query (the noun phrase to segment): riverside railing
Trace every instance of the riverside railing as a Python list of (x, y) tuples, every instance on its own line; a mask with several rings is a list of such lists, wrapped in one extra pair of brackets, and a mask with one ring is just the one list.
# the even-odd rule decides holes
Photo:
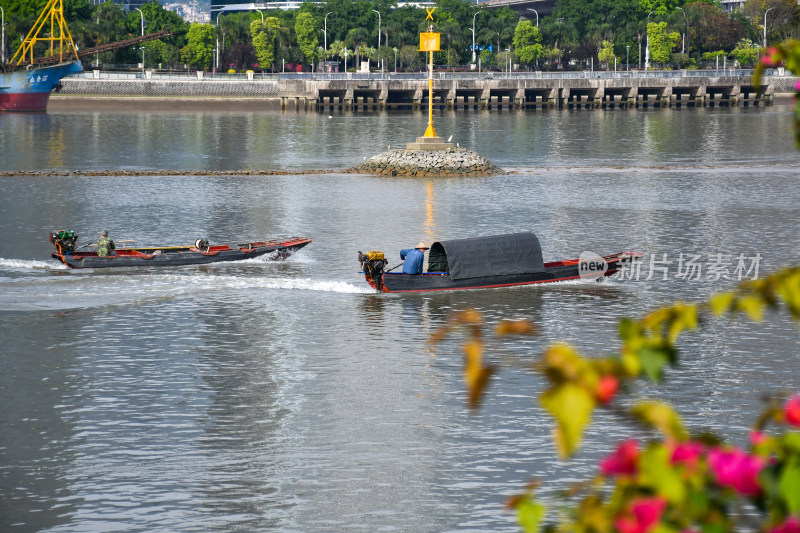
[[(123, 72), (95, 70), (72, 74), (71, 78), (82, 78), (124, 80), (145, 79), (149, 80), (242, 81), (275, 81), (280, 79), (337, 80), (424, 80), (429, 75), (425, 72), (401, 73), (392, 72), (349, 73), (240, 73), (232, 74), (203, 72), (202, 76), (195, 72), (189, 73), (181, 71), (149, 71), (144, 75), (140, 72)], [(744, 69), (722, 68), (716, 69), (644, 71), (570, 71), (552, 72), (538, 71), (526, 72), (518, 71), (506, 72), (488, 71), (456, 72), (440, 71), (434, 73), (434, 79), (443, 80), (476, 80), (493, 79), (497, 80), (534, 79), (652, 79), (706, 77), (752, 77), (754, 69)], [(772, 76), (776, 74), (775, 69), (766, 69), (765, 76)], [(778, 76), (784, 74), (777, 71)]]

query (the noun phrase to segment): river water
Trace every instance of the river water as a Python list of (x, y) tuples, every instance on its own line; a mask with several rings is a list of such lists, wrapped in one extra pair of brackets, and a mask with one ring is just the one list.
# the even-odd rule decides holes
[[(554, 490), (593, 474), (597, 459), (638, 430), (611, 416), (599, 413), (576, 460), (559, 462), (550, 438), (551, 421), (535, 403), (544, 382), (526, 369), (553, 341), (570, 341), (592, 356), (615, 349), (617, 320), (680, 299), (694, 301), (800, 259), (800, 161), (791, 140), (792, 108), (777, 107), (536, 112), (455, 112), (436, 117), (437, 133), (483, 154), (513, 174), (484, 178), (434, 179), (385, 178), (335, 173), (391, 146), (398, 147), (425, 131), (423, 113), (348, 114), (53, 109), (47, 114), (0, 115), (0, 167), (4, 169), (332, 169), (328, 173), (281, 176), (67, 177), (4, 177), (0, 199), (0, 531), (515, 531), (514, 516), (504, 509), (505, 500), (535, 477)], [(358, 274), (357, 252), (380, 248), (396, 265), (400, 249), (425, 241), (534, 230), (542, 242), (545, 260), (637, 249), (645, 254), (641, 272), (626, 279), (433, 294), (387, 295), (374, 293)], [(682, 340), (682, 363), (660, 387), (644, 386), (636, 393), (671, 400), (692, 428), (714, 430), (743, 444), (763, 393), (798, 389), (798, 332), (779, 315), (757, 325), (740, 320), (713, 322)], [(213, 242), (240, 242), (275, 236), (310, 236), (315, 242), (285, 262), (261, 261), (168, 269), (69, 271), (50, 258), (49, 230), (73, 228), (87, 244), (104, 228), (118, 241), (133, 239), (137, 245), (187, 244), (202, 236)], [(500, 369), (479, 412), (467, 410), (459, 335), (433, 346), (427, 340), (457, 309), (480, 309), (489, 328), (503, 318), (527, 318), (539, 327), (539, 336), (499, 341), (489, 335), (487, 357)]]

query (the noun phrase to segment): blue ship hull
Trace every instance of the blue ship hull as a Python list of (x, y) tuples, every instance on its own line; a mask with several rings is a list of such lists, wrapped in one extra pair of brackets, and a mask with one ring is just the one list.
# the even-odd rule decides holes
[(42, 112), (46, 111), (48, 100), (52, 90), (57, 86), (62, 78), (71, 74), (84, 71), (80, 61), (73, 61), (50, 66), (39, 67), (28, 70), (20, 70), (0, 73), (0, 112), (7, 111), (30, 112)]

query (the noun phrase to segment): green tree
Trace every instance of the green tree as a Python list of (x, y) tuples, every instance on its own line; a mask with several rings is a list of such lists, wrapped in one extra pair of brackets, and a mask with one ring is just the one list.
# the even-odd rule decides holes
[(742, 21), (732, 17), (718, 7), (698, 2), (688, 4), (686, 10), (689, 23), (690, 40), (699, 54), (708, 51), (714, 51), (722, 49), (729, 50), (733, 49), (739, 41), (747, 36), (747, 30)]
[(651, 59), (654, 63), (663, 64), (669, 63), (672, 57), (672, 52), (680, 38), (679, 32), (667, 32), (667, 22), (652, 22), (647, 25)]
[(210, 66), (213, 58), (214, 36), (214, 29), (212, 25), (208, 24), (191, 24), (187, 34), (187, 43), (181, 50), (181, 59), (183, 62), (201, 69), (205, 69)]
[(355, 51), (356, 57), (356, 69), (360, 68), (360, 64), (362, 51), (366, 46), (366, 42), (369, 37), (367, 30), (362, 27), (358, 27), (350, 29), (346, 36), (345, 43)]
[(409, 45), (405, 45), (399, 49), (398, 54), (398, 59), (403, 67), (410, 67), (416, 64), (420, 64), (421, 62), (422, 54), (418, 50), (416, 46)]
[(523, 19), (517, 25), (514, 33), (513, 42), (516, 55), (520, 62), (530, 65), (537, 61), (541, 57), (543, 50), (541, 43), (541, 35), (538, 28), (529, 20)]
[(276, 39), (280, 31), (280, 20), (276, 17), (266, 17), (263, 23), (259, 20), (253, 20), (251, 23), (252, 44), (255, 51), (256, 59), (261, 69), (273, 68), (275, 57), (275, 45)]
[(566, 59), (576, 56), (584, 61), (595, 55), (602, 39), (624, 44), (636, 42), (636, 33), (642, 28), (642, 21), (646, 18), (649, 11), (645, 11), (638, 0), (560, 0), (556, 4), (552, 17), (546, 17), (541, 25), (544, 41), (549, 46), (563, 50)]
[(513, 37), (516, 26), (516, 16), (510, 10), (504, 11), (509, 8), (505, 8), (496, 15), (492, 16), (486, 24), (483, 34), (487, 37), (489, 41), (493, 43), (495, 47), (493, 51), (496, 54), (503, 50), (503, 44)]
[(749, 67), (755, 64), (758, 59), (760, 51), (760, 47), (754, 43), (749, 39), (742, 39), (732, 51), (731, 54), (742, 67)]
[(301, 12), (297, 16), (295, 24), (295, 32), (298, 45), (306, 61), (313, 64), (319, 54), (319, 43), (313, 15), (309, 13)]
[(616, 59), (616, 55), (614, 53), (614, 46), (612, 42), (604, 40), (600, 49), (598, 53), (598, 58), (601, 62), (605, 63), (607, 68), (610, 69), (610, 63)]

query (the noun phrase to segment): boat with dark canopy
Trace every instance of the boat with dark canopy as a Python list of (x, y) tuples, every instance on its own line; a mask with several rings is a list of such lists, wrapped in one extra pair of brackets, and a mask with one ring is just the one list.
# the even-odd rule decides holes
[(186, 246), (177, 246), (117, 248), (112, 255), (99, 256), (96, 251), (81, 251), (77, 244), (78, 237), (72, 230), (61, 230), (50, 233), (50, 240), (57, 250), (50, 255), (73, 269), (90, 268), (131, 267), (154, 266), (160, 267), (171, 266), (196, 265), (230, 261), (236, 261), (268, 255), (270, 260), (282, 260), (312, 242), (310, 238), (296, 237), (284, 239), (252, 242), (240, 244), (211, 245), (204, 239), (197, 239), (194, 245)]
[(601, 279), (617, 272), (622, 264), (641, 257), (641, 253), (623, 252), (603, 257), (594, 255), (567, 260), (544, 263), (538, 236), (532, 233), (510, 234), (434, 242), (430, 247), (427, 271), (417, 275), (386, 271), (387, 261), (381, 251), (359, 252), (359, 259), (367, 282), (375, 289), (385, 292), (405, 292), (489, 288), (563, 281), (584, 278)]

